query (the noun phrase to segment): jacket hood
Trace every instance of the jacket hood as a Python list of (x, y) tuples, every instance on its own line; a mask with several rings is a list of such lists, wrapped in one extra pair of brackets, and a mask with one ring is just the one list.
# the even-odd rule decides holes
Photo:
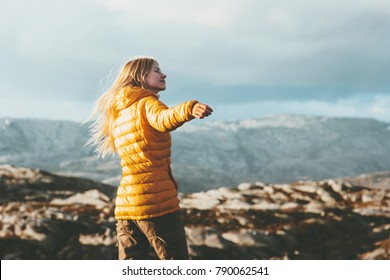
[(126, 86), (128, 87), (121, 88), (115, 97), (115, 102), (114, 102), (116, 110), (121, 110), (126, 108), (128, 107), (135, 102), (145, 97), (152, 96), (156, 96), (154, 97), (158, 98), (156, 94), (148, 90), (138, 87), (134, 87)]

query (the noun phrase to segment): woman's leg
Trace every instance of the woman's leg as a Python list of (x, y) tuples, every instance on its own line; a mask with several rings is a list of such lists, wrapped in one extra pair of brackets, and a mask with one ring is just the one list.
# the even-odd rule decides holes
[(180, 212), (177, 212), (169, 214), (163, 216), (146, 220), (135, 221), (144, 233), (160, 259), (170, 259), (185, 260), (189, 259), (187, 244), (185, 234), (184, 226), (182, 221)]
[(139, 259), (146, 259), (150, 258), (148, 255), (148, 250), (150, 247), (149, 241), (138, 227), (134, 221), (128, 220), (118, 220), (116, 225), (118, 244), (118, 257), (120, 260)]

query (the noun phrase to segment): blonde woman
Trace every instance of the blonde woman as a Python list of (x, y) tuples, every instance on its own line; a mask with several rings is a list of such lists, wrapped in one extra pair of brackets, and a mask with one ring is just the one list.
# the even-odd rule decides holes
[(193, 101), (185, 102), (175, 107), (169, 108), (159, 100), (159, 92), (166, 89), (166, 75), (161, 72), (159, 65), (155, 59), (150, 57), (140, 57), (131, 60), (125, 64), (111, 88), (102, 95), (97, 101), (90, 117), (98, 116), (91, 126), (92, 135), (88, 143), (97, 146), (96, 152), (103, 156), (110, 154), (118, 153), (121, 160), (122, 176), (115, 201), (115, 213), (118, 243), (119, 259), (147, 259), (150, 244), (160, 259), (189, 259), (184, 227), (179, 212), (178, 186), (171, 172), (171, 139), (170, 132), (187, 122), (195, 118), (202, 119), (212, 114), (212, 110), (208, 105)]

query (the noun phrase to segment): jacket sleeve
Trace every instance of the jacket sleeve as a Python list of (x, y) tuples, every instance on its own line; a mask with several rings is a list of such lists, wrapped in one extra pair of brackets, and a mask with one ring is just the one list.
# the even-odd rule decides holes
[(192, 115), (192, 111), (193, 107), (199, 101), (192, 100), (181, 104), (171, 108), (169, 108), (163, 103), (157, 99), (152, 97), (147, 97), (145, 101), (145, 112), (148, 123), (155, 129), (161, 132), (168, 132), (174, 130), (190, 120), (195, 119)]

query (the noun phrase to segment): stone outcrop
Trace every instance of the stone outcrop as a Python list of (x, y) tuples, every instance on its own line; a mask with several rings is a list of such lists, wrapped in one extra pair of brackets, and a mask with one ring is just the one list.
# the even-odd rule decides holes
[(116, 252), (115, 221), (113, 217), (113, 203), (114, 189), (110, 186), (84, 179), (59, 176), (36, 169), (18, 168), (10, 166), (0, 166), (0, 259), (116, 259)]
[(352, 185), (340, 181), (328, 180), (319, 182), (299, 182), (281, 185), (269, 185), (261, 183), (250, 184), (246, 183), (240, 185), (235, 189), (222, 188), (206, 192), (186, 195), (181, 200), (187, 216), (187, 233), (193, 258), (260, 259), (390, 259), (390, 192), (384, 189), (371, 189)]
[[(338, 179), (315, 182), (303, 181), (287, 184), (242, 183), (236, 188), (220, 188), (198, 193), (180, 194), (182, 209), (191, 259), (390, 259), (390, 191), (387, 185), (370, 188)], [(36, 169), (19, 168), (6, 165), (0, 167), (0, 259), (117, 259), (115, 224), (113, 216), (115, 189), (110, 186), (84, 179), (60, 176)]]

